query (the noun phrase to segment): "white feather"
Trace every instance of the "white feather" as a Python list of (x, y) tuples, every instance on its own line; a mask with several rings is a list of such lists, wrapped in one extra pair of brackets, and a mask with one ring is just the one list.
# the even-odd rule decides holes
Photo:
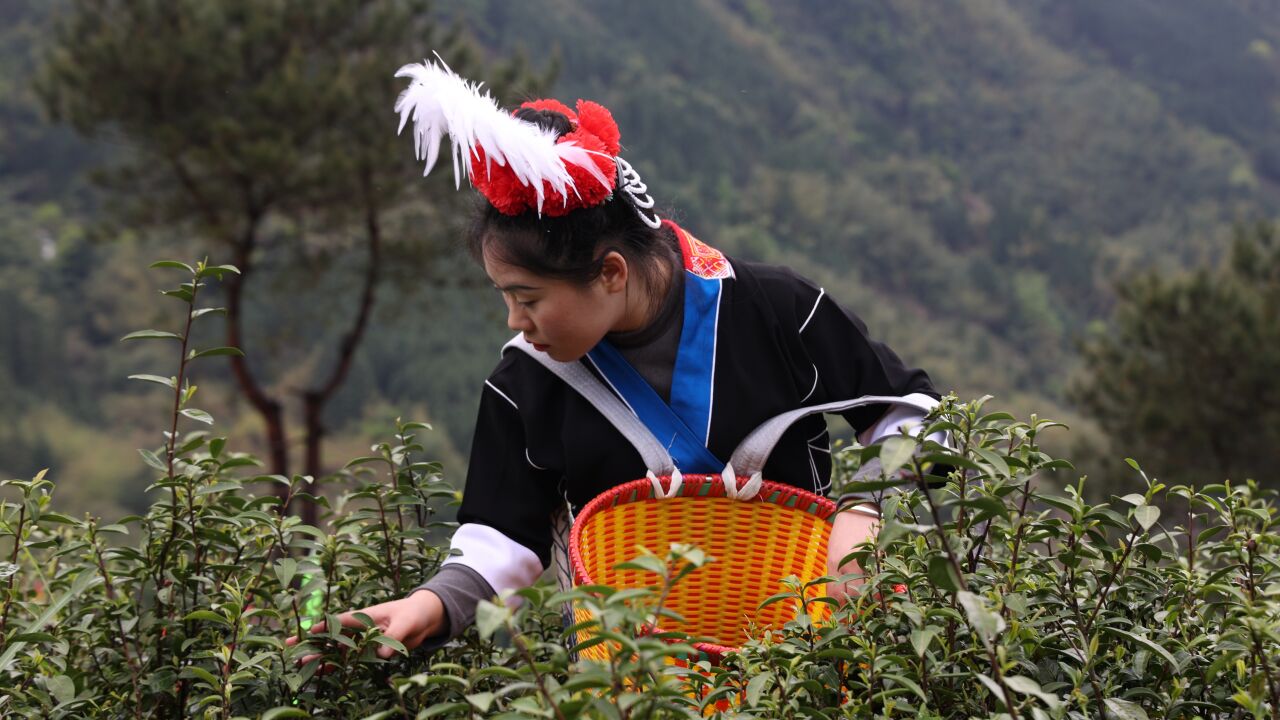
[(569, 192), (579, 194), (567, 169), (568, 164), (582, 167), (606, 188), (612, 187), (610, 181), (598, 168), (592, 156), (605, 154), (587, 150), (572, 142), (557, 143), (556, 132), (521, 120), (500, 109), (496, 101), (480, 83), (470, 83), (451, 71), (437, 54), (438, 65), (432, 62), (405, 65), (397, 71), (396, 77), (410, 77), (410, 85), (399, 95), (394, 110), (400, 114), (399, 133), (412, 119), (416, 158), (425, 162), (424, 176), (432, 170), (438, 159), (441, 140), (446, 134), (451, 138), (455, 183), (459, 186), (464, 175), (470, 182), (471, 158), (478, 156), (477, 147), (486, 153), (488, 173), (493, 164), (508, 166), (522, 184), (533, 187), (540, 213), (545, 199), (544, 182), (567, 200)]

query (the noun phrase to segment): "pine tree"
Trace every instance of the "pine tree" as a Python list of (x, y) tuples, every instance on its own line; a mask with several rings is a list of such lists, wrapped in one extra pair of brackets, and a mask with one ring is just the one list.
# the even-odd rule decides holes
[[(538, 91), (551, 77), (533, 78), (518, 59), (489, 70), (481, 70), (475, 50), (460, 31), (435, 21), (426, 0), (74, 0), (53, 41), (36, 87), (50, 113), (85, 134), (122, 138), (135, 152), (103, 177), (122, 218), (134, 225), (195, 234), (213, 245), (210, 255), (241, 270), (227, 285), (226, 345), (240, 347), (248, 356), (229, 358), (238, 388), (264, 420), (271, 473), (289, 476), (292, 467), (287, 441), (285, 399), (262, 370), (267, 357), (246, 344), (248, 289), (258, 269), (287, 263), (308, 234), (353, 239), (367, 251), (367, 264), (349, 306), (355, 308), (322, 371), (299, 391), (306, 442), (303, 473), (322, 475), (323, 410), (346, 377), (369, 322), (379, 282), (386, 268), (387, 217), (405, 201), (406, 189), (423, 190), (407, 137), (396, 137), (393, 104), (405, 81), (394, 78), (396, 68), (438, 51), (461, 75), (490, 78), (500, 90)], [(458, 203), (453, 192), (434, 195), (441, 202)]]
[(1088, 377), (1074, 387), (1074, 398), (1092, 412), (1113, 444), (1139, 460), (1144, 468), (1167, 481), (1204, 485), (1228, 478), (1238, 481), (1251, 477), (1280, 488), (1276, 471), (1280, 464), (1280, 231), (1275, 224), (1261, 223), (1253, 227), (1237, 227), (1229, 257), (1220, 269), (1201, 269), (1184, 277), (1168, 279), (1149, 273), (1123, 285), (1109, 331), (1086, 340), (1084, 351)]

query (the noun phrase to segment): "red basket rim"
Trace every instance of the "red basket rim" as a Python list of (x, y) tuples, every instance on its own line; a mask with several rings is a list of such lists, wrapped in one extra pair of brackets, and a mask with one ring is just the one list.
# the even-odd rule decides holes
[[(652, 481), (647, 477), (623, 483), (599, 495), (589, 502), (577, 516), (571, 528), (568, 549), (573, 579), (575, 586), (594, 584), (581, 557), (581, 529), (587, 520), (605, 508), (618, 505), (617, 498), (635, 492), (633, 503), (654, 498)], [(836, 511), (837, 505), (827, 498), (791, 485), (765, 480), (756, 496), (749, 500), (741, 501), (785, 505), (793, 497), (797, 499), (795, 505), (787, 508), (814, 515), (823, 520), (829, 519)], [(712, 474), (685, 474), (678, 497), (727, 497), (722, 476)], [(711, 643), (693, 642), (695, 649), (709, 656), (712, 662), (717, 662), (727, 653), (736, 651), (740, 648)], [(740, 488), (751, 479), (746, 476), (737, 476)], [(664, 632), (662, 626), (654, 626), (651, 635)], [(671, 475), (663, 475), (658, 478), (666, 481), (668, 488)], [(709, 484), (710, 490), (704, 495), (698, 491)], [(817, 507), (811, 513), (809, 507)]]

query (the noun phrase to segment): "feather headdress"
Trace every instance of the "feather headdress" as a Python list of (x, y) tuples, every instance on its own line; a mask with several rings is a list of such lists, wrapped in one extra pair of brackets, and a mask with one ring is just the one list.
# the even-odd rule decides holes
[(416, 158), (425, 161), (424, 176), (430, 172), (439, 158), (441, 141), (447, 134), (451, 141), (455, 184), (459, 186), (464, 175), (501, 212), (513, 216), (531, 209), (550, 216), (563, 215), (576, 208), (595, 206), (612, 196), (617, 179), (618, 129), (607, 109), (595, 103), (579, 100), (577, 114), (552, 99), (527, 102), (521, 106), (563, 113), (575, 127), (561, 138), (554, 131), (520, 119), (500, 109), (495, 99), (478, 83), (471, 83), (456, 74), (437, 56), (438, 63), (406, 64), (395, 75), (412, 80), (396, 101), (395, 110), (400, 116), (400, 132), (412, 118)]

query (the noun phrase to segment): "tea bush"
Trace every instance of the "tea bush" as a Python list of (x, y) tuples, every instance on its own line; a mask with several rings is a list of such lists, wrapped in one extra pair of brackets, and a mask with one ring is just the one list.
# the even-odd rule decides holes
[[(1098, 505), (1083, 500), (1083, 479), (1051, 492), (1071, 466), (1041, 451), (1039, 437), (1056, 424), (1033, 417), (1027, 422), (949, 397), (929, 419), (929, 431), (951, 431), (954, 450), (904, 437), (837, 453), (837, 478), (846, 488), (881, 494), (886, 519), (878, 537), (851, 552), (865, 570), (861, 592), (828, 623), (813, 624), (804, 613), (784, 627), (758, 632), (718, 667), (671, 663), (693, 653), (689, 638), (656, 630), (664, 598), (710, 559), (696, 548), (676, 546), (634, 561), (655, 573), (648, 589), (579, 588), (564, 593), (544, 584), (519, 591), (520, 602), (481, 603), (475, 629), (433, 655), (405, 649), (373, 627), (357, 633), (338, 631), (335, 613), (403, 596), (443, 561), (441, 510), (458, 497), (415, 438), (426, 426), (398, 422), (393, 436), (328, 480), (341, 490), (331, 507), (311, 478), (256, 475), (259, 462), (213, 431), (214, 419), (191, 403), (198, 393), (190, 373), (202, 360), (238, 350), (190, 347), (191, 325), (217, 310), (197, 305), (202, 288), (235, 268), (164, 261), (155, 265), (185, 273), (186, 281), (164, 292), (184, 306), (183, 332), (143, 330), (128, 338), (174, 345), (177, 374), (133, 376), (166, 389), (172, 400), (161, 447), (139, 451), (156, 476), (149, 512), (108, 524), (57, 513), (48, 476), (6, 481), (0, 518), (0, 711), (5, 717), (522, 718), (690, 718), (707, 716), (777, 718), (1273, 718), (1280, 714), (1280, 555), (1274, 499), (1250, 482), (1167, 487), (1131, 461), (1147, 490)], [(561, 617), (570, 600), (593, 609), (588, 644), (611, 643), (610, 663), (573, 659)], [(315, 499), (325, 509), (326, 527), (306, 526), (283, 510), (274, 488), (285, 487), (288, 500)], [(806, 587), (832, 578), (794, 578), (769, 601), (800, 604)], [(852, 483), (853, 471), (876, 457), (881, 479)], [(297, 646), (284, 643), (319, 619), (329, 628)], [(386, 645), (397, 651), (389, 660), (376, 655)]]

